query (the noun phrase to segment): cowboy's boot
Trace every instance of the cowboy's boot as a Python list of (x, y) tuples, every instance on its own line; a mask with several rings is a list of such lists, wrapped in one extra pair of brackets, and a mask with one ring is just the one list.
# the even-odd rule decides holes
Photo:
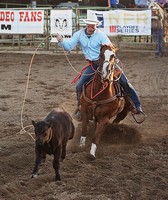
[(81, 114), (80, 109), (81, 111), (80, 104), (80, 99), (81, 93), (79, 92), (77, 92), (77, 100), (78, 104), (77, 102), (77, 108), (76, 108), (73, 116), (77, 121), (81, 121)]
[(81, 117), (80, 106), (76, 106), (78, 107), (76, 108), (73, 116), (77, 121), (81, 121)]

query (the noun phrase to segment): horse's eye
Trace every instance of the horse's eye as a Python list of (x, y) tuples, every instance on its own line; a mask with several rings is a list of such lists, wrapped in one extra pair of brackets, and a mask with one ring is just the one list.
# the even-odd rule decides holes
[(112, 60), (114, 56), (115, 55), (111, 55), (110, 58), (110, 60)]

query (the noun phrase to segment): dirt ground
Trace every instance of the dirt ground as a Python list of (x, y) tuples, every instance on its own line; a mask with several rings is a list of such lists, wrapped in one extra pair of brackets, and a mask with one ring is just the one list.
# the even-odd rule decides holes
[(58, 182), (54, 182), (54, 171), (52, 167), (52, 156), (48, 156), (46, 161), (41, 168), (40, 175), (35, 179), (31, 179), (30, 177), (34, 164), (35, 157), (34, 148), (34, 141), (29, 134), (20, 130), (24, 127), (30, 133), (34, 133), (31, 124), (31, 120), (37, 120), (42, 119), (55, 107), (63, 107), (72, 115), (76, 105), (75, 86), (71, 84), (71, 81), (80, 69), (86, 64), (82, 55), (68, 54), (68, 58), (72, 65), (71, 67), (64, 55), (44, 54), (35, 55), (31, 68), (30, 79), (27, 92), (25, 104), (23, 104), (29, 68), (32, 54), (0, 53), (0, 128), (0, 199), (4, 200), (8, 199), (15, 200), (85, 200), (168, 200), (168, 88), (168, 56), (161, 58), (155, 58), (153, 54), (148, 53), (122, 52), (118, 52), (118, 56), (122, 61), (126, 75), (137, 90), (143, 105), (143, 109), (147, 115), (146, 120), (141, 124), (137, 124), (133, 119), (131, 114), (117, 126), (109, 125), (106, 132), (101, 139), (100, 143), (97, 150), (96, 160), (92, 161), (88, 160), (87, 156), (90, 150), (91, 139), (94, 133), (93, 124), (91, 123), (89, 129), (90, 134), (87, 140), (87, 145), (84, 151), (79, 151), (78, 147), (80, 134), (81, 123), (74, 121), (76, 127), (75, 138), (68, 143), (67, 156), (63, 163), (61, 163), (61, 173), (62, 181)]

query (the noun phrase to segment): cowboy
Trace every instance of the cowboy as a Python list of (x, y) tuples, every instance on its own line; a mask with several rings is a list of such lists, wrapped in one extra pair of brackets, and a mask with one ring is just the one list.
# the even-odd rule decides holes
[[(84, 70), (77, 83), (76, 87), (77, 101), (76, 118), (80, 118), (80, 108), (79, 110), (80, 102), (80, 97), (82, 93), (83, 85), (93, 78), (93, 76), (98, 67), (99, 63), (98, 61), (99, 59), (100, 50), (102, 45), (111, 45), (111, 41), (110, 40), (104, 32), (97, 28), (100, 22), (97, 20), (97, 16), (93, 13), (87, 19), (83, 19), (83, 21), (86, 25), (86, 27), (74, 33), (72, 37), (70, 39), (64, 40), (57, 32), (56, 36), (58, 43), (59, 46), (64, 48), (64, 50), (69, 51), (73, 49), (77, 44), (79, 44), (81, 48), (86, 60), (89, 62), (88, 67)], [(126, 93), (130, 98), (133, 102), (135, 106), (135, 108), (133, 112), (136, 114), (140, 114), (142, 111), (141, 104), (138, 96), (135, 90), (128, 80), (124, 74), (123, 72), (120, 79), (120, 83)]]

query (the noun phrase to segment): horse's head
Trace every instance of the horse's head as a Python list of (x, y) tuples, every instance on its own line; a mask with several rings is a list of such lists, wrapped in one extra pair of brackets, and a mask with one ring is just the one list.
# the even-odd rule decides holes
[(103, 45), (105, 46), (102, 46), (100, 55), (99, 64), (99, 70), (101, 73), (101, 77), (102, 81), (108, 81), (106, 80), (110, 81), (113, 80), (114, 70), (114, 66), (116, 58), (115, 52), (119, 49), (112, 45), (106, 46), (108, 45)]
[(47, 122), (43, 121), (40, 121), (36, 123), (36, 122), (32, 120), (32, 123), (35, 129), (36, 143), (36, 145), (41, 146), (45, 143), (48, 143), (50, 140), (52, 135), (52, 131), (50, 126)]

